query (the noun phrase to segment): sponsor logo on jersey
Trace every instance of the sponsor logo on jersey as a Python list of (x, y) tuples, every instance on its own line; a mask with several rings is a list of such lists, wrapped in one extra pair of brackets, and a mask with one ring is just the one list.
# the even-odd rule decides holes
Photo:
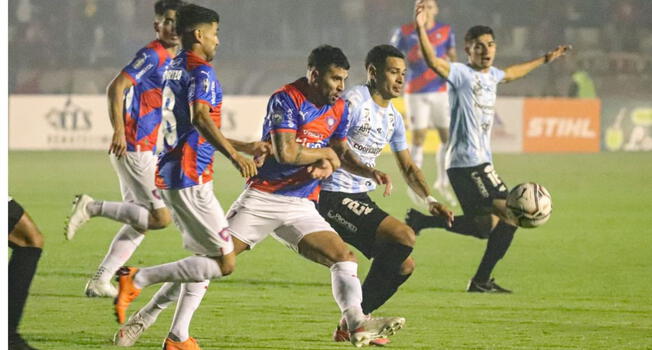
[(368, 153), (373, 155), (377, 155), (380, 154), (383, 148), (381, 147), (376, 147), (369, 145), (363, 145), (356, 142), (353, 143), (353, 148), (360, 151), (364, 153)]
[(136, 80), (140, 79), (144, 74), (152, 68), (153, 68), (153, 64), (150, 63), (144, 68), (137, 73), (135, 77)]
[(282, 123), (283, 119), (283, 118), (282, 114), (278, 112), (274, 112), (271, 116), (271, 120), (274, 125), (279, 125)]
[(146, 53), (143, 53), (143, 56), (134, 61), (135, 62), (131, 66), (135, 69), (140, 69), (140, 68), (144, 63), (147, 60), (148, 56)]
[(165, 80), (178, 80), (181, 78), (182, 74), (182, 70), (166, 70), (163, 76), (164, 81)]

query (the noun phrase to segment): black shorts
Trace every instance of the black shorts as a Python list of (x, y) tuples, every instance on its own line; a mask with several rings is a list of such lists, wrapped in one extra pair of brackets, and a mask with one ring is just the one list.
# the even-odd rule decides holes
[(20, 204), (18, 204), (15, 200), (11, 199), (8, 204), (8, 233), (12, 232), (15, 226), (23, 215), (24, 214), (24, 210)]
[(485, 163), (478, 166), (465, 168), (451, 168), (447, 170), (448, 177), (462, 208), (465, 215), (481, 216), (491, 214), (492, 210), (493, 199), (507, 199), (508, 188), (489, 163)]
[(380, 224), (389, 214), (383, 210), (365, 193), (347, 193), (339, 192), (321, 191), (318, 206), (319, 212), (343, 239), (346, 242), (354, 246), (368, 258), (370, 259), (374, 257), (381, 246), (376, 243), (375, 236), (376, 232)]

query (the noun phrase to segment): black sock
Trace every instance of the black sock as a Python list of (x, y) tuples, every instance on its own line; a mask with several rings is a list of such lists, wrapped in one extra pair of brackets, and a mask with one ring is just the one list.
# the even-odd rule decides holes
[(416, 210), (412, 209), (407, 214), (406, 222), (415, 232), (418, 235), (422, 229), (429, 228), (443, 228), (450, 232), (476, 237), (482, 239), (486, 239), (487, 237), (477, 230), (475, 223), (472, 216), (461, 215), (459, 216), (455, 216), (451, 227), (448, 227), (446, 220), (442, 217), (424, 214)]
[(382, 249), (374, 258), (370, 269), (362, 286), (363, 300), (361, 304), (364, 314), (369, 314), (381, 306), (397, 291), (398, 287), (408, 279), (410, 275), (400, 275), (401, 265), (410, 255), (414, 248), (397, 243), (388, 243)]
[(490, 234), (484, 255), (473, 280), (482, 283), (488, 281), (495, 266), (499, 260), (503, 258), (512, 241), (517, 228), (507, 224), (501, 220)]
[(28, 247), (15, 247), (9, 262), (8, 271), (8, 320), (9, 336), (16, 335), (19, 322), (21, 318), (28, 294), (31, 283), (33, 278), (42, 252), (42, 248)]
[[(472, 216), (460, 215), (462, 216), (455, 216), (451, 227), (443, 226), (447, 231), (464, 235), (476, 237), (482, 239), (486, 239), (487, 237), (482, 235), (477, 228)], [(445, 219), (441, 218), (442, 222)]]

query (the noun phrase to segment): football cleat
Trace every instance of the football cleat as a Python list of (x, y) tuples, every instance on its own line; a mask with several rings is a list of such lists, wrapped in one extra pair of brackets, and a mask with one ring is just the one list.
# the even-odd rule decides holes
[(130, 304), (137, 298), (141, 291), (141, 289), (134, 287), (133, 278), (138, 269), (134, 267), (123, 266), (116, 273), (119, 285), (118, 293), (114, 300), (114, 310), (118, 323), (121, 324), (125, 323), (126, 312)]
[(75, 196), (70, 216), (69, 216), (66, 224), (64, 233), (67, 240), (73, 239), (78, 229), (91, 218), (90, 214), (87, 208), (88, 204), (89, 204), (95, 200), (93, 198), (85, 194), (80, 194)]
[(407, 189), (407, 194), (409, 198), (413, 203), (415, 206), (426, 209), (427, 207), (425, 200), (419, 196), (416, 192), (409, 187)]
[(360, 347), (370, 345), (371, 341), (390, 336), (396, 333), (400, 329), (402, 328), (405, 323), (405, 319), (401, 317), (386, 317), (376, 318), (370, 317), (370, 318), (363, 320), (356, 329), (349, 331), (350, 342), (356, 347)]
[(176, 342), (169, 338), (166, 339), (163, 345), (163, 350), (201, 350), (197, 342), (194, 338), (190, 337), (184, 342)]
[(85, 287), (85, 295), (88, 297), (109, 297), (114, 298), (117, 296), (118, 292), (115, 286), (114, 286), (108, 281), (103, 281), (96, 279), (90, 279), (87, 283)]
[(145, 330), (150, 327), (153, 322), (151, 321), (147, 321), (140, 313), (136, 313), (131, 316), (123, 326), (115, 333), (113, 341), (115, 345), (125, 347), (133, 346)]
[[(345, 317), (341, 319), (336, 328), (333, 334), (333, 340), (336, 342), (350, 342), (350, 337)], [(370, 341), (369, 345), (381, 346), (385, 346), (391, 342), (388, 338), (380, 338), (374, 339)]]
[(406, 224), (411, 227), (417, 236), (419, 235), (421, 230), (431, 227), (428, 222), (430, 218), (430, 216), (424, 214), (414, 209), (409, 209), (406, 214), (405, 221)]
[(450, 205), (454, 207), (458, 205), (457, 199), (452, 190), (449, 186), (442, 185), (436, 182), (433, 186), (434, 189), (444, 197), (445, 201), (449, 203)]
[(8, 336), (8, 350), (39, 350), (29, 345), (18, 333), (15, 333)]
[(495, 283), (494, 277), (485, 283), (480, 283), (475, 281), (471, 279), (467, 287), (467, 292), (491, 293), (512, 293), (512, 291), (504, 288)]

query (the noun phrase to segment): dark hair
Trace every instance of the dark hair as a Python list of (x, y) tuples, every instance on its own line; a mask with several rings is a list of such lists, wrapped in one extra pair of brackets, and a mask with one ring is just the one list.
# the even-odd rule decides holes
[(179, 35), (183, 35), (187, 32), (194, 30), (198, 24), (210, 24), (214, 22), (219, 23), (219, 15), (216, 11), (193, 4), (183, 5), (177, 12), (176, 25), (176, 31)]
[(384, 45), (378, 45), (372, 48), (368, 53), (365, 60), (365, 68), (369, 69), (369, 66), (373, 64), (377, 68), (383, 67), (385, 64), (388, 57), (395, 57), (405, 59), (404, 54), (394, 46), (390, 45), (382, 44)]
[(154, 7), (154, 11), (157, 16), (163, 16), (167, 10), (177, 10), (186, 4), (184, 1), (176, 0), (159, 0), (155, 3)]
[(470, 28), (465, 35), (464, 40), (465, 40), (465, 44), (469, 44), (470, 43), (474, 40), (483, 35), (487, 34), (491, 35), (495, 40), (495, 36), (493, 31), (490, 27), (482, 25), (477, 25)]
[(347, 58), (341, 49), (328, 45), (322, 45), (312, 50), (308, 58), (308, 68), (316, 68), (320, 72), (325, 71), (331, 64), (347, 70), (351, 68)]

